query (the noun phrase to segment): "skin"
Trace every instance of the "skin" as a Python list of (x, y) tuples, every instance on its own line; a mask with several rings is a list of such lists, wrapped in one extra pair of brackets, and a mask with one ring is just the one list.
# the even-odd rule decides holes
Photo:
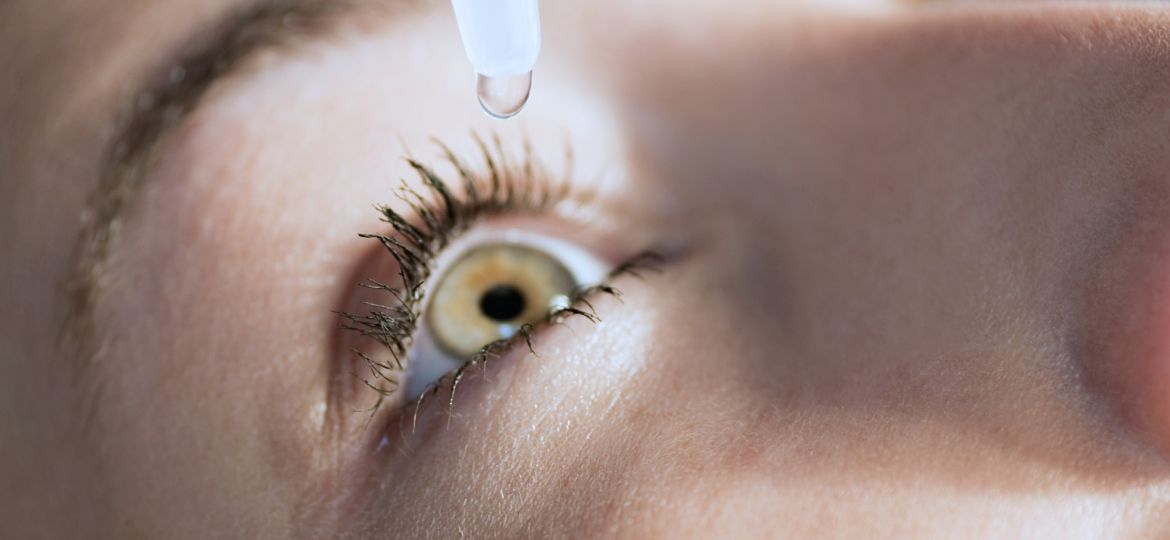
[[(241, 1), (15, 1), (0, 9), (0, 254), (0, 538), (311, 537), (970, 537), (1155, 538), (1170, 535), (1170, 341), (1167, 337), (1170, 227), (1170, 11), (1161, 5), (796, 3), (547, 2), (544, 7), (545, 42), (533, 102), (518, 120), (502, 124), (482, 117), (471, 96), (472, 81), (448, 9), (440, 2), (407, 8), (290, 51), (266, 53), (212, 89), (199, 109), (165, 140), (112, 245), (94, 307), (93, 352), (82, 357), (61, 333), (72, 308), (64, 286), (74, 271), (77, 231), (124, 103), (133, 103), (136, 83), (188, 36)], [(565, 140), (575, 152), (579, 182), (602, 192), (594, 227), (572, 227), (555, 215), (484, 223), (483, 227), (542, 233), (583, 246), (614, 264), (650, 246), (672, 248), (659, 273), (617, 279), (624, 298), (598, 298), (599, 325), (578, 318), (537, 332), (534, 356), (520, 346), (470, 376), (451, 406), (443, 389), (412, 418), (394, 401), (373, 415), (357, 412), (375, 399), (336, 366), (350, 361), (334, 311), (353, 306), (357, 282), (388, 271), (389, 255), (357, 233), (385, 231), (369, 204), (392, 202), (393, 179), (409, 175), (404, 153), (438, 164), (435, 136), (475, 161), (469, 130), (498, 134), (515, 151), (526, 136), (550, 171), (558, 171)]]

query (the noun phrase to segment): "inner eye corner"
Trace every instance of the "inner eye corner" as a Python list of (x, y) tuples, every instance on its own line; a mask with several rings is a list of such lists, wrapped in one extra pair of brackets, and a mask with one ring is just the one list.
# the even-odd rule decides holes
[[(331, 335), (329, 349), (337, 361), (331, 363), (329, 375), (329, 400), (332, 405), (348, 411), (354, 408), (354, 400), (369, 383), (389, 385), (384, 377), (400, 377), (405, 370), (396, 368), (400, 361), (382, 341), (393, 339), (388, 335), (379, 336), (378, 318), (391, 315), (385, 308), (391, 307), (398, 302), (388, 298), (383, 288), (392, 288), (398, 285), (393, 262), (388, 262), (383, 249), (370, 245), (347, 272), (346, 285), (337, 298), (330, 324)], [(374, 373), (369, 369), (372, 364), (386, 366), (380, 373)]]

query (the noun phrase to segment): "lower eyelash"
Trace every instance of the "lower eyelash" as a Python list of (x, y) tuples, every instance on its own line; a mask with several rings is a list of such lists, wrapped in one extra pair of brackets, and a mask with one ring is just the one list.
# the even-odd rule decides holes
[[(517, 166), (511, 165), (500, 138), (494, 136), (490, 145), (474, 133), (486, 174), (478, 175), (447, 146), (435, 140), (445, 159), (457, 172), (462, 193), (453, 193), (446, 182), (429, 167), (413, 159), (406, 160), (418, 176), (429, 197), (403, 184), (395, 195), (416, 215), (414, 220), (387, 206), (377, 206), (382, 221), (390, 225), (395, 234), (360, 234), (362, 238), (377, 239), (397, 262), (400, 285), (394, 286), (375, 280), (367, 280), (362, 286), (388, 294), (392, 300), (388, 305), (366, 302), (369, 312), (364, 314), (340, 312), (342, 327), (374, 340), (388, 350), (393, 360), (382, 363), (355, 349), (351, 351), (365, 364), (369, 377), (361, 379), (364, 384), (378, 393), (380, 398), (370, 411), (376, 411), (385, 399), (398, 389), (399, 379), (420, 317), (424, 286), (431, 273), (434, 259), (454, 239), (482, 218), (503, 215), (548, 213), (556, 204), (572, 199), (587, 202), (593, 193), (574, 191), (569, 182), (552, 182), (535, 178), (541, 173), (529, 145), (525, 144), (523, 161)], [(584, 316), (594, 321), (598, 320), (587, 297), (596, 294), (621, 294), (609, 284), (603, 284), (575, 293), (569, 307), (549, 314), (548, 322), (559, 322), (569, 316)], [(510, 339), (489, 344), (450, 377), (453, 390), (465, 369), (501, 352), (519, 337), (530, 345), (533, 328), (529, 325)], [(636, 274), (635, 267), (627, 262), (610, 275)], [(657, 256), (645, 254), (635, 260), (649, 260)]]

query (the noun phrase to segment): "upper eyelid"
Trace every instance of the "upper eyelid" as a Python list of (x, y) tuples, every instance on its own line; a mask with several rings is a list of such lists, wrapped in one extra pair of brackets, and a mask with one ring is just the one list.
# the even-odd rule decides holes
[(436, 258), (452, 240), (483, 218), (501, 214), (546, 213), (559, 203), (577, 196), (572, 183), (566, 180), (558, 181), (544, 173), (526, 144), (524, 158), (518, 162), (510, 157), (501, 139), (494, 137), (492, 145), (475, 135), (483, 166), (477, 167), (468, 164), (442, 143), (437, 143), (449, 164), (455, 169), (458, 180), (453, 186), (430, 167), (412, 159), (407, 160), (418, 176), (421, 191), (404, 185), (398, 195), (402, 205), (397, 209), (390, 206), (379, 206), (383, 219), (393, 230), (388, 233), (367, 233), (360, 236), (378, 241), (394, 260), (399, 277), (399, 283), (371, 282), (367, 286), (383, 294), (384, 300), (370, 305), (367, 313), (341, 313), (343, 329), (356, 332), (386, 347), (393, 356), (394, 362), (377, 364), (362, 356), (377, 378), (394, 385), (383, 394), (383, 398), (398, 388), (393, 373), (405, 359), (421, 316), (424, 288), (429, 279)]

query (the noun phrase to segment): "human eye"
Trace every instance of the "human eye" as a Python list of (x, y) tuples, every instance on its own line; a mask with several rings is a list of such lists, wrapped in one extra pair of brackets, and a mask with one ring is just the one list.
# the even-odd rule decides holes
[(354, 310), (341, 313), (344, 329), (351, 331), (353, 360), (360, 384), (378, 396), (370, 410), (373, 415), (389, 408), (391, 415), (446, 390), (446, 405), (454, 408), (458, 387), (475, 371), (515, 350), (540, 360), (535, 339), (545, 327), (576, 316), (591, 322), (601, 321), (593, 302), (597, 297), (621, 295), (611, 282), (622, 275), (641, 275), (663, 262), (662, 250), (644, 239), (632, 242), (593, 229), (589, 220), (580, 218), (581, 209), (600, 204), (594, 193), (554, 179), (534, 164), (529, 153), (514, 166), (499, 140), (493, 148), (479, 140), (480, 165), (469, 164), (441, 144), (447, 175), (417, 160), (408, 160), (419, 181), (413, 185), (403, 184), (396, 192), (396, 204), (378, 205), (377, 210), (387, 231), (359, 235), (380, 244), (381, 277), (367, 278)]

